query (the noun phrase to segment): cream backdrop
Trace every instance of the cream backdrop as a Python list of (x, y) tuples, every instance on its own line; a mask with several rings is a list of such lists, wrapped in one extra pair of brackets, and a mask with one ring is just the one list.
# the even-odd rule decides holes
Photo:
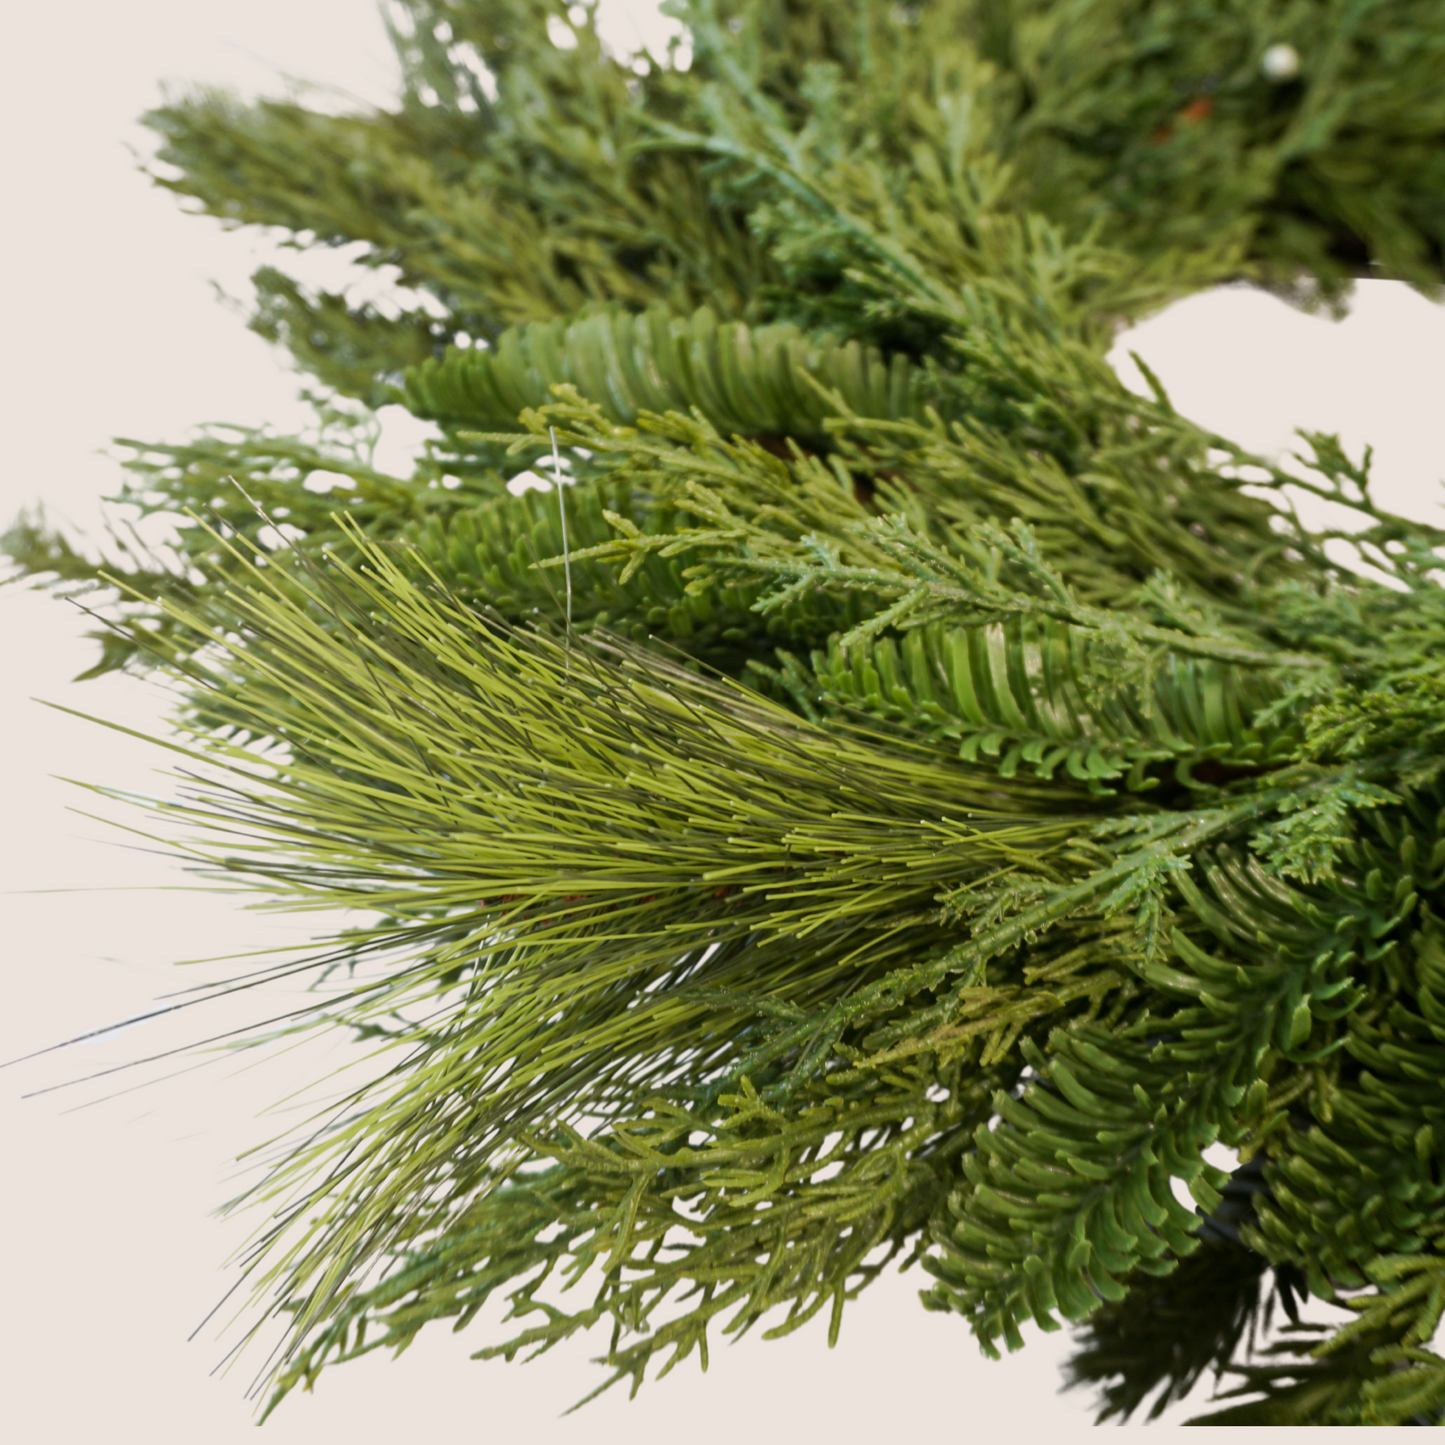
[[(365, 101), (385, 102), (393, 80), (390, 50), (370, 0), (132, 0), (125, 5), (79, 0), (56, 13), (32, 4), (11, 15), (1, 68), (11, 219), (3, 234), (6, 303), (0, 527), (36, 499), (73, 528), (97, 536), (98, 497), (117, 488), (119, 467), (97, 453), (114, 435), (173, 440), (204, 419), (299, 426), (298, 380), (214, 298), (211, 282), (244, 296), (249, 272), (272, 254), (264, 244), (182, 216), (172, 197), (147, 186), (127, 148), (149, 146), (134, 118), (157, 98), (159, 80), (218, 82), (275, 94), (282, 73), (323, 81)], [(237, 1337), (225, 1309), (187, 1340), (236, 1278), (221, 1266), (257, 1219), (209, 1217), (247, 1176), (235, 1157), (285, 1124), (267, 1106), (359, 1053), (316, 1045), (271, 1059), (181, 1055), (140, 1075), (121, 1071), (90, 1084), (22, 1099), (22, 1095), (239, 1027), (261, 1015), (248, 998), (190, 1011), (7, 1068), (0, 1076), (4, 1161), (0, 1232), (9, 1248), (0, 1366), (11, 1440), (29, 1442), (239, 1441), (253, 1419), (243, 1395), (263, 1356), (249, 1351), (227, 1372), (213, 1370)], [(926, 1278), (915, 1272), (882, 1280), (846, 1315), (838, 1348), (828, 1352), (820, 1320), (787, 1341), (715, 1345), (706, 1379), (691, 1360), (629, 1405), (620, 1391), (565, 1419), (560, 1412), (597, 1382), (590, 1339), (525, 1366), (467, 1362), (467, 1352), (499, 1338), (498, 1309), (458, 1336), (439, 1328), (395, 1364), (379, 1353), (323, 1377), (314, 1396), (295, 1395), (266, 1426), (273, 1440), (379, 1442), (409, 1433), (477, 1442), (521, 1434), (538, 1445), (684, 1436), (693, 1444), (814, 1434), (845, 1442), (892, 1436), (1053, 1438), (1089, 1427), (1088, 1396), (1057, 1393), (1067, 1340), (1046, 1336), (999, 1365), (982, 1360), (960, 1320), (923, 1313), (914, 1295)], [(0, 716), (7, 766), (0, 917), (6, 970), (0, 1061), (135, 1015), (217, 967), (175, 963), (293, 942), (306, 928), (241, 911), (235, 898), (198, 891), (144, 839), (83, 816), (90, 810), (143, 830), (145, 814), (85, 793), (60, 777), (165, 795), (167, 757), (141, 740), (39, 705), (38, 697), (145, 732), (164, 732), (162, 693), (133, 679), (70, 682), (93, 658), (78, 608), (12, 585), (0, 592)], [(1373, 441), (1383, 493), (1404, 511), (1431, 511), (1445, 464), (1445, 311), (1390, 283), (1364, 283), (1345, 324), (1306, 318), (1263, 296), (1236, 289), (1192, 298), (1119, 340), (1144, 354), (1183, 411), (1265, 453), (1288, 449), (1294, 425), (1338, 429), (1352, 453)], [(613, 1), (607, 31), (625, 49), (662, 33), (650, 3)], [(388, 416), (382, 457), (401, 458), (425, 429)], [(335, 279), (337, 256), (301, 260), (312, 279)]]

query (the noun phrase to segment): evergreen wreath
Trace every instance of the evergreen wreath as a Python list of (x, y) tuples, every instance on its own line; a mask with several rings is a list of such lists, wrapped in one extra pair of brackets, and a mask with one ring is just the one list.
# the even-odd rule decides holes
[[(252, 323), (316, 379), (314, 437), (214, 427), (186, 444), (136, 443), (120, 505), (178, 523), (171, 553), (92, 561), (31, 517), (3, 539), (21, 574), (58, 589), (111, 588), (97, 672), (160, 669), (182, 680), (185, 781), (163, 815), (210, 831), (193, 866), (287, 905), (367, 911), (286, 971), (313, 979), (315, 1001), (280, 1030), (347, 1029), (401, 1062), (298, 1136), (250, 1200), (281, 1200), (247, 1273), (288, 1329), (266, 1375), (271, 1407), (330, 1363), (406, 1344), (430, 1321), (464, 1324), (499, 1290), (519, 1328), (482, 1355), (546, 1348), (595, 1323), (611, 1327), (604, 1389), (766, 1319), (772, 1336), (844, 1308), (894, 1259), (928, 1270), (927, 1308), (964, 1315), (986, 1353), (1019, 1346), (1023, 1323), (1080, 1326), (1073, 1378), (1102, 1388), (1103, 1417), (1160, 1410), (1212, 1369), (1237, 1380), (1214, 1424), (1401, 1424), (1445, 1421), (1445, 1359), (1430, 1347), (1445, 1301), (1445, 531), (1387, 514), (1335, 437), (1307, 432), (1295, 468), (1264, 461), (1121, 384), (1104, 358), (1118, 329), (1197, 289), (1238, 280), (1338, 313), (1355, 275), (1394, 276), (1438, 297), (1445, 263), (1445, 21), (1436, 0), (670, 0), (686, 32), (667, 62), (604, 52), (588, 5), (554, 0), (405, 0), (393, 29), (406, 86), (394, 111), (343, 115), (204, 92), (153, 111), (161, 184), (231, 224), (283, 228), (305, 246), (363, 245), (363, 265), (398, 268), (395, 304), (359, 304), (262, 269)], [(397, 402), (440, 428), (408, 478), (374, 469), (375, 409)], [(1308, 1294), (1349, 1306), (1344, 1328), (1299, 1327), (1251, 1354), (1256, 1326)], [(542, 1290), (602, 1262), (598, 1292), (568, 1312)], [(1349, 525), (1307, 527), (1299, 496), (1349, 509)], [(1239, 1151), (1232, 1176), (1202, 1158), (1215, 1141)]]

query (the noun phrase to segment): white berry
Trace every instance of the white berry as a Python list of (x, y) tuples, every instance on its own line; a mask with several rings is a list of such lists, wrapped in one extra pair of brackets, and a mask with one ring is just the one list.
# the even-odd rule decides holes
[(1299, 53), (1289, 44), (1276, 44), (1267, 49), (1262, 58), (1262, 69), (1266, 77), (1277, 82), (1291, 79), (1298, 73), (1301, 63)]

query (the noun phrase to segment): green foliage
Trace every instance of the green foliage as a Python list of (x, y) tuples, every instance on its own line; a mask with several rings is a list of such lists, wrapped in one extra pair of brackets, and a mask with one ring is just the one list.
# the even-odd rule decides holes
[[(511, 1318), (544, 1317), (509, 1341), (478, 1352), (483, 1359), (548, 1346), (604, 1320), (643, 1338), (610, 1356), (615, 1371), (600, 1389), (630, 1377), (635, 1391), (652, 1356), (671, 1349), (659, 1375), (695, 1350), (706, 1363), (709, 1326), (726, 1314), (721, 1333), (738, 1337), (778, 1305), (789, 1311), (763, 1337), (787, 1335), (826, 1307), (835, 1341), (845, 1305), (897, 1255), (915, 1245), (969, 1136), (966, 1126), (986, 1108), (986, 1089), (956, 1066), (940, 1078), (924, 1067), (816, 1091), (807, 1105), (786, 1119), (762, 1103), (745, 1078), (740, 1095), (721, 1095), (717, 1112), (661, 1103), (649, 1116), (620, 1123), (604, 1144), (567, 1130), (556, 1140), (533, 1140), (539, 1172), (520, 1173), (465, 1211), (436, 1244), (415, 1244), (383, 1283), (350, 1299), (280, 1378), (272, 1408), (295, 1383), (310, 1383), (323, 1366), (382, 1347), (403, 1348), (430, 1319), (454, 1318), (461, 1329), (497, 1288), (510, 1287)], [(606, 1277), (591, 1302), (568, 1312), (537, 1294), (553, 1275), (576, 1281), (599, 1258), (607, 1261)], [(650, 1318), (674, 1291), (691, 1306), (663, 1321)]]
[(309, 294), (297, 282), (269, 266), (258, 270), (252, 278), (258, 300), (250, 328), (266, 340), (284, 345), (302, 368), (338, 394), (360, 400), (372, 410), (392, 402), (394, 386), (388, 384), (388, 373), (430, 359), (436, 344), (437, 323), (423, 311), (415, 310), (391, 317), (372, 305), (351, 306), (344, 293)]
[[(1243, 274), (1309, 303), (1334, 300), (1368, 256), (1420, 285), (1438, 285), (1442, 255), (1439, 195), (1440, 100), (1433, 82), (1442, 43), (1428, 0), (1390, 4), (1313, 0), (1279, 9), (1223, 0), (964, 0), (895, 8), (861, 2), (830, 9), (772, 2), (731, 7), (708, 1), (677, 6), (694, 38), (693, 74), (709, 82), (707, 123), (689, 134), (718, 156), (765, 155), (735, 182), (784, 266), (795, 320), (857, 311), (862, 298), (848, 273), (862, 232), (923, 235), (961, 284), (991, 211), (1035, 212), (1137, 258), (1133, 282), (1145, 294), (1186, 253), (1209, 260), (1214, 280)], [(1301, 61), (1294, 78), (1271, 82), (1261, 63), (1269, 46), (1290, 43)], [(844, 193), (852, 204), (847, 221), (828, 218), (815, 199)], [(735, 38), (720, 23), (724, 13), (740, 23)]]
[(1081, 1347), (1069, 1363), (1069, 1386), (1103, 1386), (1099, 1424), (1114, 1416), (1129, 1417), (1153, 1394), (1148, 1419), (1157, 1418), (1171, 1402), (1184, 1398), (1208, 1369), (1220, 1375), (1243, 1343), (1252, 1353), (1259, 1329), (1269, 1327), (1277, 1300), (1295, 1320), (1295, 1273), (1288, 1268), (1276, 1272), (1272, 1286), (1266, 1280), (1266, 1260), (1240, 1243), (1240, 1227), (1254, 1216), (1254, 1199), (1264, 1186), (1258, 1158), (1235, 1171), (1223, 1188), (1221, 1200), (1200, 1228), (1201, 1246), (1168, 1274), (1135, 1276), (1124, 1299), (1104, 1305), (1090, 1316), (1080, 1332)]
[[(605, 64), (590, 24), (575, 28), (577, 48), (562, 51), (547, 37), (548, 18), (566, 23), (567, 6), (550, 0), (506, 0), (486, 7), (422, 2), (409, 7), (411, 25), (398, 32), (408, 79), (398, 111), (335, 116), (277, 100), (246, 106), (224, 92), (204, 91), (151, 112), (145, 119), (163, 140), (156, 159), (173, 171), (156, 179), (226, 222), (282, 227), (316, 245), (364, 244), (366, 266), (397, 266), (402, 286), (430, 293), (454, 319), (450, 327), (491, 342), (505, 326), (572, 313), (586, 304), (609, 301), (691, 308), (706, 303), (733, 315), (768, 268), (738, 216), (713, 218), (698, 159), (638, 152), (640, 108), (622, 66)], [(495, 103), (479, 81), (488, 71), (497, 78)], [(656, 103), (671, 111), (668, 80)]]
[(1374, 1291), (1348, 1301), (1359, 1317), (1313, 1345), (1325, 1327), (1301, 1326), (1264, 1352), (1267, 1362), (1229, 1368), (1245, 1382), (1223, 1397), (1251, 1395), (1255, 1398), (1188, 1422), (1201, 1425), (1383, 1426), (1438, 1425), (1445, 1410), (1445, 1361), (1427, 1346), (1439, 1324), (1445, 1301), (1445, 1262), (1438, 1257), (1380, 1256), (1370, 1268)]
[[(450, 350), (445, 357), (410, 368), (405, 379), (405, 401), (414, 415), (475, 427), (510, 427), (524, 410), (546, 405), (556, 384), (569, 383), (598, 400), (609, 420), (630, 425), (644, 412), (700, 410), (719, 433), (806, 435), (822, 431), (822, 420), (839, 409), (891, 420), (920, 415), (920, 376), (901, 355), (888, 360), (855, 342), (811, 342), (789, 323), (751, 329), (739, 322), (720, 324), (713, 310), (703, 306), (684, 322), (655, 307), (637, 316), (612, 310), (573, 321), (536, 323), (503, 332), (494, 350)], [(830, 404), (827, 392), (836, 393), (840, 402)]]
[[(1429, 1347), (1443, 1303), (1445, 1048), (1445, 531), (1388, 514), (1335, 437), (1307, 432), (1299, 467), (1270, 464), (1177, 415), (1159, 379), (1134, 396), (1104, 360), (1118, 326), (1211, 283), (1250, 279), (1306, 305), (1338, 303), (1358, 273), (1439, 288), (1445, 256), (1441, 21), (1431, 0), (988, 0), (679, 2), (691, 64), (609, 58), (584, 11), (550, 0), (406, 0), (394, 31), (405, 87), (394, 110), (352, 115), (201, 93), (153, 111), (162, 184), (232, 224), (273, 226), (395, 272), (395, 295), (377, 304), (259, 271), (253, 325), (322, 386), (314, 435), (211, 428), (182, 443), (133, 442), (112, 558), (97, 560), (25, 516), (2, 539), (19, 575), (87, 595), (107, 629), (98, 667), (163, 668), (182, 682), (183, 790), (156, 811), (200, 830), (183, 854), (201, 875), (287, 906), (371, 915), (235, 986), (305, 980), (312, 1001), (244, 1043), (337, 1027), (396, 1065), (289, 1136), (246, 1202), (270, 1206), (247, 1271), (287, 1328), (262, 1380), (276, 1402), (324, 1369), (506, 1296), (519, 1332), (479, 1353), (514, 1355), (610, 1322), (604, 1386), (707, 1351), (709, 1332), (781, 1334), (844, 1308), (893, 1259), (930, 1271), (929, 1308), (964, 1315), (987, 1352), (1020, 1343), (1023, 1324), (1081, 1327), (1074, 1380), (1102, 1388), (1105, 1418), (1165, 1407), (1212, 1369), (1244, 1379), (1215, 1423), (1438, 1423), (1445, 1415), (1445, 1366)], [(407, 478), (377, 471), (375, 408), (399, 403), (439, 427)], [(1356, 1311), (1334, 1334), (1301, 1326), (1256, 1350), (1271, 1305), (1306, 1292)], [(1349, 512), (1348, 523), (1307, 527), (1292, 502), (1301, 491)], [(597, 1267), (596, 1292), (571, 1308), (554, 1293)], [(1240, 1152), (1232, 1176), (1204, 1158), (1214, 1143)]]
[(1288, 739), (1266, 738), (1246, 724), (1252, 701), (1250, 672), (1207, 658), (1168, 656), (1155, 663), (1148, 681), (1101, 696), (1096, 692), (1118, 658), (1090, 656), (1096, 635), (1061, 621), (1020, 617), (992, 625), (944, 629), (936, 623), (908, 630), (899, 645), (886, 636), (852, 648), (835, 639), (826, 654), (815, 654), (814, 668), (825, 702), (843, 711), (900, 721), (907, 730), (958, 741), (959, 757), (975, 762), (980, 755), (1000, 757), (999, 774), (1009, 778), (1024, 764), (1046, 778), (1059, 766), (1078, 780), (1118, 778), (1127, 771), (1133, 788), (1158, 785), (1145, 771), (1152, 762), (1217, 760), (1247, 767), (1264, 760), (1267, 745), (1289, 752)]
[[(217, 582), (226, 575), (234, 554), (218, 542), (213, 525), (225, 526), (285, 570), (294, 546), (311, 555), (334, 546), (347, 556), (350, 546), (339, 516), (355, 522), (366, 536), (390, 537), (406, 527), (468, 508), (505, 490), (497, 472), (445, 482), (437, 468), (421, 461), (412, 479), (390, 477), (372, 464), (380, 428), (368, 414), (330, 405), (322, 408), (315, 436), (282, 438), (263, 430), (214, 425), (184, 444), (147, 444), (123, 437), (116, 442), (134, 454), (126, 464), (131, 478), (112, 501), (127, 506), (134, 516), (109, 529), (118, 558), (93, 561), (76, 552), (64, 538), (43, 529), (43, 511), (34, 519), (22, 516), (3, 539), (7, 553), (25, 574), (47, 576), (77, 593), (117, 586), (131, 593), (119, 613), (141, 630), (134, 635), (107, 629), (90, 634), (102, 643), (101, 660), (83, 676), (154, 665), (143, 644), (152, 634), (167, 645), (200, 637), (159, 606), (163, 598), (199, 609), (214, 621), (223, 615)], [(152, 519), (168, 523), (169, 536), (147, 541), (138, 529)]]
[(1248, 861), (1221, 847), (1212, 859), (1173, 871), (1171, 881), (1212, 938), (1198, 942), (1176, 927), (1170, 963), (1140, 957), (1134, 968), (1165, 999), (1183, 1000), (1182, 1008), (1156, 1007), (1121, 1028), (1080, 1027), (1051, 1039), (1050, 1055), (1024, 1048), (1036, 1075), (1020, 1097), (996, 1095), (997, 1127), (979, 1131), (938, 1260), (929, 1263), (943, 1281), (932, 1302), (967, 1313), (985, 1346), (1001, 1335), (1018, 1347), (1018, 1324), (1030, 1317), (1051, 1328), (1055, 1311), (1080, 1320), (1105, 1300), (1123, 1298), (1122, 1277), (1137, 1269), (1165, 1274), (1196, 1247), (1193, 1215), (1172, 1196), (1170, 1179), (1183, 1180), (1206, 1212), (1218, 1204), (1225, 1177), (1199, 1159), (1261, 1079), (1266, 1053), (1306, 1066), (1332, 1051), (1329, 1026), (1360, 1004), (1362, 991), (1350, 978), (1363, 933), (1383, 922), (1373, 910), (1358, 915), (1287, 892)]

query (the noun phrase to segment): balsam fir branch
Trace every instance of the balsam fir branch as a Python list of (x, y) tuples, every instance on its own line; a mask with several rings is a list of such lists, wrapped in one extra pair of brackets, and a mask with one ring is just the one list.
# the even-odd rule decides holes
[[(362, 243), (363, 265), (399, 268), (395, 302), (360, 304), (263, 270), (252, 324), (320, 385), (313, 436), (213, 428), (183, 443), (135, 443), (120, 507), (173, 521), (175, 541), (152, 556), (119, 515), (105, 560), (23, 518), (3, 539), (21, 574), (79, 593), (107, 628), (98, 667), (160, 668), (180, 680), (178, 796), (154, 807), (197, 872), (285, 907), (369, 911), (301, 958), (217, 988), (309, 978), (315, 997), (247, 1042), (336, 1027), (398, 1062), (290, 1137), (244, 1202), (271, 1208), (243, 1268), (282, 1333), (260, 1376), (272, 1407), (326, 1368), (507, 1297), (518, 1332), (478, 1351), (509, 1356), (608, 1325), (604, 1387), (707, 1352), (710, 1335), (787, 1334), (825, 1312), (832, 1340), (857, 1295), (894, 1259), (930, 1271), (929, 1308), (964, 1315), (986, 1352), (1019, 1345), (1024, 1324), (1080, 1327), (1073, 1380), (1101, 1388), (1103, 1417), (1162, 1410), (1212, 1369), (1239, 1379), (1217, 1423), (1394, 1424), (1445, 1420), (1445, 1361), (1430, 1348), (1445, 1296), (1445, 722), (1445, 529), (1390, 515), (1335, 437), (1306, 432), (1298, 466), (1270, 463), (1178, 416), (1160, 379), (1135, 396), (1104, 360), (1118, 326), (1209, 284), (1251, 280), (1306, 306), (1341, 305), (1353, 275), (1391, 275), (1438, 295), (1445, 268), (1445, 24), (1432, 0), (1305, 0), (1280, 8), (1209, 0), (677, 0), (692, 63), (609, 57), (583, 9), (552, 0), (406, 0), (394, 30), (405, 86), (394, 111), (341, 116), (202, 93), (152, 112), (167, 186), (230, 223), (284, 227), (301, 245)], [(439, 427), (408, 477), (376, 470), (374, 408), (398, 402)], [(1296, 1320), (1300, 1295), (1345, 1303), (1357, 1317), (1333, 1333)], [(1302, 492), (1353, 515), (1314, 529), (1293, 504)], [(1203, 1157), (1219, 1141), (1240, 1152), (1232, 1176)], [(1292, 1328), (1260, 1343), (1276, 1302)], [(601, 1266), (593, 1295), (557, 1295)], [(553, 486), (513, 495), (534, 466)]]
[(630, 424), (643, 412), (700, 410), (720, 433), (805, 436), (833, 412), (825, 391), (836, 390), (850, 412), (891, 419), (921, 415), (922, 377), (902, 354), (887, 359), (855, 342), (811, 341), (791, 325), (781, 324), (753, 329), (737, 322), (723, 323), (705, 306), (684, 321), (655, 306), (637, 316), (614, 310), (569, 323), (545, 322), (506, 330), (493, 349), (452, 349), (439, 361), (430, 359), (408, 369), (403, 382), (406, 405), (414, 415), (477, 428), (510, 426), (523, 411), (546, 404), (555, 385), (569, 382), (600, 401), (610, 421)]

